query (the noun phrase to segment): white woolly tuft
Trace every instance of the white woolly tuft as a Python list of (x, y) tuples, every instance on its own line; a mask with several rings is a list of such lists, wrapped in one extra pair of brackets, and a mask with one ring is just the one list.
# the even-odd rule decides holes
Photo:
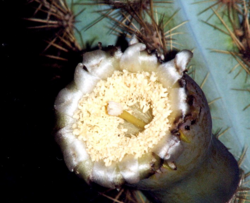
[(187, 97), (186, 92), (184, 88), (179, 88), (178, 96), (179, 98), (178, 103), (179, 101), (179, 109), (181, 109), (183, 113), (184, 116), (186, 114), (188, 110), (188, 106), (186, 101)]
[(141, 68), (141, 64), (139, 58), (141, 50), (142, 51), (146, 49), (146, 45), (145, 45), (141, 43), (137, 43), (139, 44), (130, 45), (132, 46), (128, 47), (122, 56), (120, 62), (120, 69), (122, 70), (126, 70), (130, 72), (137, 72), (142, 70)]
[(82, 92), (75, 89), (69, 88), (63, 88), (59, 93), (56, 99), (54, 107), (57, 111), (63, 114), (65, 114), (72, 117), (78, 106), (78, 102), (79, 100), (83, 95), (83, 93)]
[(105, 187), (111, 188), (115, 189), (117, 185), (121, 185), (124, 180), (122, 176), (119, 173), (115, 164), (109, 166), (105, 166), (104, 162), (98, 161), (94, 163), (92, 175), (93, 181)]
[[(96, 50), (98, 51), (88, 52), (83, 55), (83, 66), (87, 69), (89, 73), (97, 77), (102, 79), (106, 79), (110, 76), (111, 76), (114, 71), (118, 68), (110, 56), (109, 58), (105, 52), (101, 50)], [(118, 59), (119, 59), (120, 55), (120, 51), (119, 50), (115, 52), (115, 58)], [(89, 59), (91, 55), (91, 60), (89, 60)]]
[(76, 119), (72, 117), (65, 114), (63, 114), (59, 112), (57, 112), (58, 114), (56, 115), (60, 118), (57, 120), (57, 125), (58, 129), (62, 129), (62, 128), (70, 126), (71, 127), (76, 121)]
[(153, 54), (154, 55), (150, 55), (146, 52), (144, 51), (140, 53), (139, 59), (141, 67), (143, 71), (152, 72), (156, 72), (158, 68), (158, 66), (159, 66), (157, 57)]
[(77, 165), (83, 161), (89, 160), (90, 158), (85, 148), (86, 148), (84, 142), (75, 138), (75, 140), (71, 143), (66, 146), (63, 150), (64, 159), (69, 170), (73, 171)]
[(132, 155), (128, 155), (122, 162), (119, 163), (120, 174), (121, 173), (126, 182), (130, 184), (134, 184), (138, 182), (139, 180), (140, 175), (139, 174), (139, 166), (138, 159), (135, 159)]
[(91, 180), (105, 187), (109, 187), (110, 186), (108, 180), (106, 173), (107, 166), (106, 168), (104, 164), (104, 163), (100, 161), (95, 161), (93, 167), (92, 172), (92, 176), (93, 180)]
[(183, 72), (187, 69), (187, 65), (190, 60), (192, 57), (192, 52), (187, 50), (185, 50), (176, 54), (175, 58), (172, 60), (168, 62), (164, 63), (160, 66), (159, 65), (158, 76), (159, 78), (161, 83), (165, 85), (166, 87), (170, 87), (174, 85), (183, 75)]
[(85, 161), (90, 159), (89, 155), (87, 154), (85, 144), (81, 141), (79, 140), (73, 135), (72, 130), (70, 126), (66, 126), (68, 127), (63, 128), (58, 131), (56, 135), (56, 139), (57, 143), (64, 147), (63, 148), (63, 154), (65, 162), (67, 166), (70, 171), (74, 171), (75, 168), (80, 162)]
[(100, 78), (98, 78), (98, 77), (88, 73), (88, 72), (83, 69), (83, 64), (81, 63), (79, 63), (76, 68), (74, 76), (74, 81), (77, 88), (84, 94), (86, 94), (92, 92)]
[(135, 44), (139, 43), (139, 42), (136, 35), (134, 34), (133, 34), (131, 39), (129, 43), (130, 46)]
[(83, 55), (83, 60), (82, 64), (86, 66), (88, 71), (91, 72), (94, 70), (92, 69), (98, 68), (99, 65), (98, 64), (102, 61), (106, 59), (107, 57), (105, 52), (101, 50), (94, 50), (96, 51), (87, 52), (84, 54)]
[(57, 143), (64, 144), (64, 143), (71, 144), (76, 139), (72, 132), (72, 130), (71, 126), (67, 126), (59, 130), (56, 134), (55, 139)]
[(174, 61), (175, 59), (175, 63), (177, 67), (176, 67), (180, 74), (181, 74), (186, 70), (187, 66), (187, 65), (191, 59), (193, 55), (194, 54), (190, 51), (188, 50), (184, 50), (176, 54)]
[(157, 77), (158, 76), (160, 81), (164, 86), (168, 88), (173, 86), (176, 82), (177, 81), (182, 77), (182, 73), (181, 75), (176, 69), (174, 62), (174, 60), (173, 60), (159, 66), (157, 73)]
[(154, 153), (158, 155), (161, 158), (167, 160), (173, 160), (179, 157), (183, 150), (182, 145), (179, 139), (175, 136), (167, 136), (163, 138), (159, 145), (155, 148)]
[(188, 106), (186, 102), (187, 96), (184, 88), (173, 88), (169, 91), (171, 91), (169, 95), (170, 95), (171, 104), (171, 108), (176, 111), (181, 110), (184, 116), (186, 114), (188, 110)]

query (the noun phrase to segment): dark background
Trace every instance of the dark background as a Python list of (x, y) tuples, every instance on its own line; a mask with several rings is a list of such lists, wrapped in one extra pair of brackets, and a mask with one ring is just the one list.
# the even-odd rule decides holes
[(28, 202), (111, 202), (100, 195), (97, 190), (87, 185), (83, 180), (79, 178), (73, 173), (69, 172), (64, 163), (60, 149), (55, 142), (53, 137), (55, 121), (53, 105), (58, 91), (68, 83), (72, 77), (74, 68), (78, 61), (71, 63), (67, 62), (63, 65), (55, 61), (47, 59), (39, 55), (45, 47), (44, 36), (52, 34), (48, 31), (26, 29), (30, 24), (23, 18), (31, 16), (34, 11), (26, 1), (22, 0), (1, 0), (0, 4), (1, 17), (0, 21), (1, 25), (0, 30), (1, 49), (0, 56), (1, 82), (1, 115), (2, 119), (1, 124), (2, 128), (0, 138), (0, 184), (1, 188), (0, 195), (0, 203)]

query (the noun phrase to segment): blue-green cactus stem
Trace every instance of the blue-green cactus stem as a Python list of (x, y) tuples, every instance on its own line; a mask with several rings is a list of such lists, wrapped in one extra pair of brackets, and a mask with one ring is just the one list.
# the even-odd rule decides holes
[[(224, 203), (229, 201), (232, 197), (236, 190), (239, 183), (239, 170), (238, 165), (236, 161), (233, 156), (229, 153), (227, 149), (220, 141), (215, 138), (213, 138), (208, 156), (205, 159), (203, 163), (196, 172), (181, 180), (165, 188), (157, 190), (142, 191), (152, 199), (153, 197), (153, 202), (172, 203), (181, 203), (185, 202), (194, 203), (198, 202), (209, 203)], [(164, 183), (164, 180), (159, 181)]]

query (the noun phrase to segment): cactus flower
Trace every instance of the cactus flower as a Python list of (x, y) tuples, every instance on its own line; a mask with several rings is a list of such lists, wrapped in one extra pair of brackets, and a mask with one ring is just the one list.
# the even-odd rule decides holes
[(101, 49), (84, 53), (82, 62), (76, 67), (73, 82), (60, 91), (55, 102), (55, 109), (58, 117), (56, 139), (62, 150), (67, 167), (81, 177), (88, 183), (96, 183), (104, 187), (120, 189), (124, 185), (138, 189), (144, 192), (148, 198), (154, 202), (229, 202), (238, 187), (240, 179), (240, 174), (237, 162), (222, 143), (212, 135), (212, 123), (209, 108), (205, 97), (199, 86), (186, 73), (187, 65), (193, 55), (191, 51), (183, 50), (176, 54), (175, 58), (169, 61), (163, 62), (154, 54), (146, 52), (146, 46), (132, 39), (128, 48), (123, 53), (118, 47), (110, 47), (106, 50)]

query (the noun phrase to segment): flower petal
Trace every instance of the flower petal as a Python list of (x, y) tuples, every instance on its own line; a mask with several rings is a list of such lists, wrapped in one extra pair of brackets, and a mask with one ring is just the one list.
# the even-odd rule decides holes
[(138, 182), (140, 177), (139, 172), (139, 166), (138, 159), (136, 159), (131, 155), (128, 156), (123, 159), (125, 160), (121, 160), (123, 161), (119, 163), (119, 168), (122, 175), (126, 182), (130, 184), (133, 184)]
[(69, 86), (61, 90), (58, 95), (55, 102), (54, 108), (61, 114), (65, 114), (72, 117), (77, 108), (79, 99), (83, 96), (83, 93), (80, 91), (74, 88)]
[(79, 63), (76, 68), (74, 76), (74, 81), (76, 85), (77, 88), (84, 94), (90, 93), (95, 87), (98, 82), (99, 82), (100, 78), (89, 73), (85, 70), (84, 71), (83, 64), (81, 63)]
[(56, 135), (56, 140), (57, 142), (62, 148), (64, 159), (67, 166), (70, 171), (74, 171), (75, 168), (80, 162), (85, 161), (90, 159), (88, 153), (87, 155), (85, 144), (80, 140), (79, 140), (74, 136), (70, 127), (65, 127), (58, 131)]
[(124, 182), (124, 180), (117, 167), (116, 164), (113, 164), (107, 167), (104, 162), (99, 161), (94, 163), (93, 171), (92, 175), (93, 181), (105, 187), (111, 188), (115, 188), (113, 189), (120, 187)]
[(128, 47), (122, 56), (120, 62), (120, 69), (122, 70), (126, 70), (130, 72), (136, 72), (141, 71), (141, 64), (139, 59), (140, 53), (141, 51), (145, 50), (146, 47), (147, 46), (141, 43), (137, 43), (139, 44), (130, 45), (132, 46)]
[[(117, 60), (111, 57), (105, 52), (101, 50), (95, 50), (97, 51), (88, 52), (83, 55), (83, 66), (87, 69), (89, 73), (101, 79), (105, 79), (108, 77), (110, 77), (115, 70), (118, 69), (118, 68), (115, 62), (114, 64), (114, 60)], [(118, 59), (120, 50), (118, 50), (113, 54), (116, 55)]]

